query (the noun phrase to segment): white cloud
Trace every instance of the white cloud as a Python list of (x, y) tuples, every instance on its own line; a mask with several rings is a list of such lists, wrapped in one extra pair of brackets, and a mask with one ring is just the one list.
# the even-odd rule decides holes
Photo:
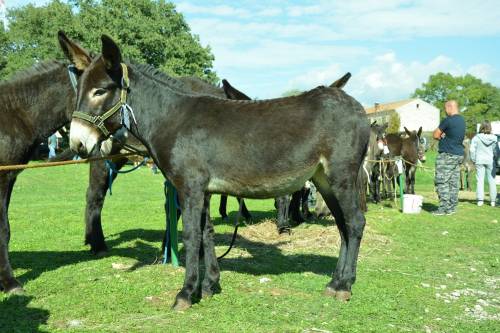
[(281, 8), (277, 7), (269, 7), (267, 8), (261, 9), (261, 10), (257, 12), (257, 16), (270, 17), (281, 15), (283, 12), (283, 10)]
[(479, 78), (484, 81), (489, 82), (493, 81), (494, 82), (498, 83), (499, 82), (500, 73), (497, 69), (492, 66), (488, 64), (477, 64), (472, 66), (467, 69), (467, 73), (468, 73)]
[(289, 82), (287, 90), (294, 89), (299, 89), (303, 90), (310, 89), (319, 85), (329, 85), (346, 73), (342, 72), (341, 65), (336, 63), (322, 69), (314, 69), (309, 71), (294, 78)]
[(176, 8), (178, 12), (185, 13), (194, 14), (213, 15), (217, 16), (244, 17), (250, 17), (250, 12), (244, 9), (234, 7), (226, 5), (208, 6), (203, 6), (195, 5), (185, 2), (177, 4)]
[(351, 58), (366, 54), (366, 50), (360, 47), (325, 45), (321, 45), (303, 44), (270, 40), (265, 39), (260, 41), (256, 44), (240, 49), (229, 49), (222, 47), (220, 48), (216, 45), (212, 45), (214, 53), (217, 55), (215, 62), (217, 68), (224, 67), (238, 67), (247, 69), (252, 68), (266, 70), (267, 67), (280, 68), (291, 66), (310, 65), (316, 63), (323, 63), (332, 59), (342, 59)]
[[(366, 105), (370, 105), (376, 102), (388, 102), (408, 98), (422, 83), (427, 81), (429, 76), (438, 72), (449, 72), (455, 75), (463, 75), (465, 72), (455, 60), (442, 55), (436, 57), (428, 62), (421, 62), (417, 61), (405, 62), (399, 60), (394, 52), (389, 52), (376, 58), (369, 64), (352, 73), (353, 77), (347, 85), (345, 89), (362, 103)], [(299, 75), (291, 79), (288, 84), (288, 88), (309, 89), (320, 84), (329, 84), (348, 71), (341, 65), (336, 63), (323, 68), (310, 71), (303, 75)], [(475, 69), (477, 73), (491, 73), (492, 67), (481, 65), (472, 66), (469, 72)]]
[(288, 15), (294, 17), (298, 17), (306, 15), (314, 15), (322, 13), (323, 8), (319, 5), (315, 5), (313, 6), (290, 6), (287, 10)]

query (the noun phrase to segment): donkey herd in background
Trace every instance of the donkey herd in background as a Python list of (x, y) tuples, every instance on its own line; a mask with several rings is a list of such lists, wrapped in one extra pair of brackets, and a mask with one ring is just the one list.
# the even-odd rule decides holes
[[(60, 31), (59, 40), (62, 50), (76, 70), (76, 87), (68, 72), (68, 63), (57, 61), (42, 62), (0, 84), (0, 136), (0, 165), (27, 164), (37, 148), (50, 134), (71, 122), (70, 147), (82, 156), (93, 154), (111, 155), (121, 151), (126, 143), (148, 153), (163, 173), (178, 189), (184, 224), (183, 238), (186, 255), (186, 273), (183, 287), (175, 299), (174, 309), (185, 309), (191, 305), (193, 296), (199, 293), (204, 297), (220, 291), (220, 274), (214, 248), (213, 229), (209, 210), (210, 194), (222, 194), (220, 209), (221, 217), (226, 217), (227, 194), (242, 198), (276, 198), (278, 209), (278, 228), (280, 232), (289, 229), (287, 214), (289, 203), (292, 219), (298, 223), (311, 217), (307, 205), (308, 190), (303, 184), (308, 180), (312, 181), (326, 206), (333, 215), (341, 236), (341, 246), (337, 264), (325, 293), (341, 300), (349, 300), (356, 275), (356, 264), (365, 221), (362, 211), (366, 209), (366, 187), (375, 203), (381, 200), (380, 187), (386, 196), (394, 192), (397, 171), (393, 162), (379, 163), (401, 155), (405, 163), (406, 193), (414, 193), (416, 164), (425, 158), (420, 138), (422, 130), (410, 131), (405, 128), (405, 135), (386, 133), (387, 125), (369, 124), (362, 106), (342, 90), (350, 77), (349, 73), (328, 87), (321, 86), (297, 96), (261, 101), (253, 101), (224, 80), (222, 89), (195, 78), (172, 78), (147, 65), (123, 63), (119, 47), (107, 36), (102, 35), (102, 54), (94, 57)], [(108, 171), (104, 161), (91, 162), (85, 217), (85, 242), (94, 254), (107, 250), (101, 223), (101, 213), (108, 186)], [(9, 261), (8, 248), (10, 233), (8, 210), (13, 187), (20, 171), (0, 171), (0, 288), (7, 292), (21, 292), (23, 287), (15, 278)], [(126, 157), (114, 161), (119, 170), (127, 163)], [(199, 265), (203, 258), (205, 265), (205, 277), (201, 279)], [(250, 219), (251, 215), (242, 202), (244, 218)]]

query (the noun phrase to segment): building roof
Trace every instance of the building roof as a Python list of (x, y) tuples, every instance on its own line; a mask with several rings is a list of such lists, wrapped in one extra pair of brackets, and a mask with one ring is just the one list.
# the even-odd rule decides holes
[(398, 101), (386, 103), (379, 103), (376, 109), (375, 106), (368, 107), (365, 107), (365, 112), (368, 114), (385, 111), (394, 110), (411, 102), (418, 99), (415, 98), (413, 99), (409, 99)]

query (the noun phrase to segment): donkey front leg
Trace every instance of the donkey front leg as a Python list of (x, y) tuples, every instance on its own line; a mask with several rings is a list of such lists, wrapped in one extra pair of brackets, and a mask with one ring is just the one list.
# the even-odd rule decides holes
[[(92, 253), (97, 254), (107, 251), (107, 247), (105, 243), (101, 222), (101, 215), (104, 202), (109, 184), (109, 171), (104, 161), (91, 162), (89, 174), (89, 184), (86, 196), (86, 204), (85, 221), (86, 225), (85, 238), (85, 243), (90, 245)], [(127, 161), (126, 157), (114, 162), (118, 170), (124, 166)], [(117, 175), (113, 173), (113, 181)]]
[[(174, 310), (184, 310), (188, 308), (192, 305), (192, 298), (198, 290), (199, 284), (199, 269), (200, 247), (202, 239), (201, 223), (200, 223), (204, 206), (204, 194), (202, 190), (197, 190), (192, 186), (188, 186), (187, 189), (178, 189), (179, 197), (183, 214), (183, 240), (186, 256), (185, 275), (184, 284), (181, 290), (177, 295), (173, 307)], [(211, 254), (215, 254), (214, 248), (204, 248), (205, 253)]]
[(210, 195), (206, 193), (201, 221), (201, 229), (203, 230), (203, 234), (202, 238), (205, 268), (205, 275), (202, 284), (202, 297), (209, 297), (216, 293), (220, 293), (221, 289), (219, 282), (220, 278), (220, 272), (216, 254), (215, 252), (214, 237), (214, 229), (210, 217)]
[(238, 197), (237, 199), (239, 206), (240, 204), (240, 202), (243, 201), (241, 204), (241, 213), (245, 220), (246, 221), (248, 222), (251, 221), (252, 217), (246, 206), (244, 199)]
[(10, 198), (16, 177), (8, 173), (0, 176), (0, 288), (5, 292), (15, 293), (23, 291), (22, 286), (14, 277), (12, 269), (9, 261), (8, 250), (8, 246), (10, 239), (10, 229), (8, 215), (8, 209), (10, 201)]
[(228, 196), (224, 194), (221, 194), (220, 197), (219, 213), (223, 221), (227, 221), (228, 220), (227, 211), (227, 200)]

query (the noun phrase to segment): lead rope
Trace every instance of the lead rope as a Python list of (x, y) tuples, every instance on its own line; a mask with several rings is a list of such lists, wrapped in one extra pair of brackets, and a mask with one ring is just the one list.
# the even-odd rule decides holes
[(142, 166), (146, 164), (148, 160), (148, 158), (144, 158), (142, 162), (136, 166), (130, 169), (126, 170), (118, 170), (116, 166), (116, 165), (117, 164), (110, 160), (106, 160), (105, 162), (106, 166), (108, 169), (108, 185), (109, 195), (112, 195), (112, 184), (114, 180), (113, 177), (116, 174), (126, 174), (134, 171), (138, 169)]
[(239, 225), (239, 217), (241, 216), (242, 208), (244, 201), (245, 200), (241, 199), (239, 204), (239, 208), (235, 221), (234, 226), (234, 230), (229, 248), (227, 249), (225, 253), (218, 257), (217, 256), (217, 260), (220, 260), (224, 258), (231, 250), (234, 244), (236, 238)]

